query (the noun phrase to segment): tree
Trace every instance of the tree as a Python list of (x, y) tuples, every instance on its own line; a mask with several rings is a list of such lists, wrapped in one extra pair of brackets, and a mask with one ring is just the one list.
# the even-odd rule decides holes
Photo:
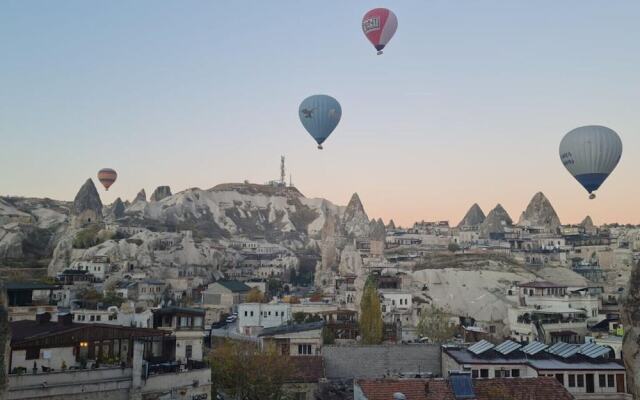
[(251, 303), (260, 303), (264, 302), (265, 298), (264, 294), (257, 288), (253, 288), (247, 293), (246, 298), (246, 302)]
[(326, 345), (330, 345), (335, 344), (335, 335), (332, 330), (325, 326), (323, 329), (322, 334), (323, 344)]
[(450, 323), (449, 315), (442, 309), (432, 304), (430, 307), (422, 310), (421, 317), (417, 327), (417, 332), (420, 336), (429, 338), (435, 343), (441, 343), (453, 337), (457, 331), (457, 327)]
[(360, 332), (363, 344), (378, 344), (382, 342), (383, 336), (383, 323), (379, 297), (375, 281), (370, 276), (364, 287), (360, 307)]
[(254, 343), (227, 340), (213, 350), (210, 356), (213, 392), (222, 390), (233, 399), (244, 400), (281, 400), (285, 398), (284, 383), (293, 374), (288, 357), (280, 355), (272, 351), (260, 352)]

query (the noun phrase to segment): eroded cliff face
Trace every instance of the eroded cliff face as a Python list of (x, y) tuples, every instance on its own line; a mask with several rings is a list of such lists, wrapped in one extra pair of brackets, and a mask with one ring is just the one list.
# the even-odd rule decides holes
[(622, 346), (623, 359), (626, 369), (628, 387), (635, 399), (640, 398), (640, 263), (633, 267), (625, 296), (622, 302), (622, 313), (621, 317), (625, 332)]

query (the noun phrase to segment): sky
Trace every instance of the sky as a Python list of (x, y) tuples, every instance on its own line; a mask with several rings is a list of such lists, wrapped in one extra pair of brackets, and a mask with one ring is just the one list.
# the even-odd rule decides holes
[[(515, 220), (538, 190), (546, 193), (564, 223), (578, 222), (590, 214), (597, 224), (608, 222), (640, 223), (640, 71), (640, 2), (591, 0), (493, 1), (486, 0), (302, 1), (63, 1), (3, 0), (0, 4), (0, 194), (72, 200), (82, 183), (104, 167), (116, 168), (120, 176), (110, 191), (99, 190), (104, 204), (117, 198), (130, 199), (143, 187), (149, 195), (157, 185), (169, 185), (174, 192), (192, 187), (209, 188), (224, 182), (265, 182), (279, 177), (279, 155), (284, 155), (295, 186), (308, 197), (322, 197), (343, 206), (356, 191), (370, 216), (406, 225), (418, 220), (449, 220), (456, 224), (475, 201), (487, 212), (500, 202)], [(558, 146), (564, 134), (577, 126), (601, 124), (618, 131), (625, 146), (620, 164), (592, 201), (559, 161)], [(340, 101), (343, 113), (341, 122), (320, 152), (300, 123), (296, 109), (305, 96), (327, 93)], [(393, 9), (399, 21), (398, 32), (380, 57), (361, 32), (361, 19), (366, 10), (381, 6)]]

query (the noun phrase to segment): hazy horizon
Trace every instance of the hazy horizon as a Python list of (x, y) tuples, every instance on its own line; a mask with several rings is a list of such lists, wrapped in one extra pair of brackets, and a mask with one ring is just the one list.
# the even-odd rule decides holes
[[(637, 40), (640, 35), (640, 3), (587, 1), (508, 3), (497, 1), (424, 2), (416, 0), (387, 3), (326, 1), (320, 6), (290, 0), (277, 3), (221, 4), (199, 1), (178, 4), (143, 1), (133, 3), (39, 2), (7, 1), (0, 4), (0, 144), (0, 194), (71, 200), (88, 176), (94, 180), (106, 205), (118, 197), (131, 200), (142, 187), (149, 196), (155, 187), (168, 184), (175, 193), (190, 187), (207, 189), (225, 181), (262, 183), (278, 177), (279, 155), (284, 154), (295, 185), (306, 197), (322, 197), (344, 206), (357, 191), (369, 216), (406, 225), (422, 220), (447, 220), (456, 225), (475, 201), (487, 213), (500, 202), (515, 221), (536, 192), (543, 191), (564, 223), (578, 223), (588, 214), (597, 223), (639, 223), (640, 125), (637, 108), (640, 103)], [(562, 136), (576, 126), (602, 124), (617, 131), (625, 144), (620, 164), (591, 201), (557, 157)], [(333, 95), (342, 105), (342, 121), (320, 152), (298, 121), (297, 106), (306, 96), (318, 93)], [(399, 20), (398, 31), (383, 55), (378, 57), (360, 30), (360, 18), (369, 8), (385, 5), (393, 9)], [(104, 166), (118, 170), (118, 180), (107, 193), (100, 187), (94, 175)]]

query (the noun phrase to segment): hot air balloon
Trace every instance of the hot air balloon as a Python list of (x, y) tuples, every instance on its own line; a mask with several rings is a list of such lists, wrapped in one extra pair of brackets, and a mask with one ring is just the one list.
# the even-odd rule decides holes
[(318, 144), (318, 149), (322, 149), (322, 143), (326, 140), (336, 127), (340, 121), (342, 112), (339, 102), (333, 97), (326, 95), (313, 95), (303, 100), (299, 107), (299, 116), (301, 123)]
[(593, 192), (598, 189), (616, 167), (621, 157), (623, 145), (621, 140), (616, 132), (606, 127), (591, 125), (577, 128), (567, 133), (562, 140), (559, 147), (560, 158), (563, 164), (579, 183), (588, 191), (590, 200), (596, 198)]
[(377, 8), (372, 10), (371, 10), (364, 15), (362, 22), (362, 29), (365, 35), (368, 39), (378, 51), (377, 54), (381, 55), (383, 49), (388, 43), (396, 32), (397, 26), (397, 18), (393, 12), (385, 8)]
[(116, 180), (117, 179), (117, 175), (116, 171), (110, 168), (104, 168), (99, 171), (97, 176), (99, 181), (100, 181), (107, 191), (110, 187)]

